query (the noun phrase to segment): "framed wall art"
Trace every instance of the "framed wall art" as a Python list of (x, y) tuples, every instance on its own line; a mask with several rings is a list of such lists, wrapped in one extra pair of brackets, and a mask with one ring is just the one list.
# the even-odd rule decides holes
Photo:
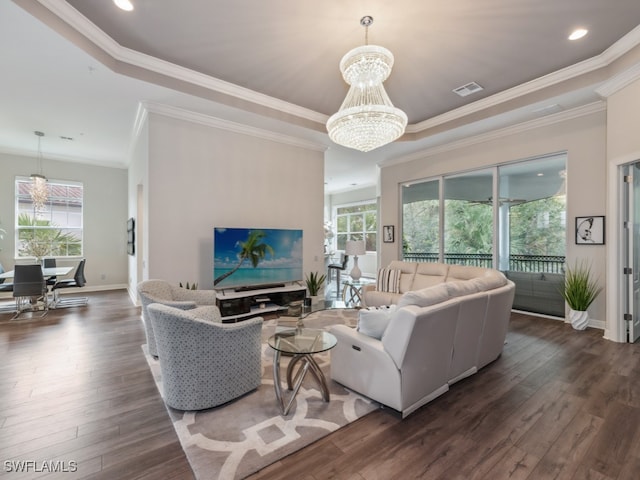
[(129, 218), (127, 222), (127, 252), (130, 256), (135, 254), (135, 221), (133, 218)]
[(383, 226), (383, 242), (386, 243), (393, 243), (394, 241), (394, 226), (392, 225), (385, 225), (387, 226)]
[(575, 243), (577, 244), (592, 245), (604, 245), (605, 241), (605, 216), (584, 216), (582, 217), (576, 217), (575, 222), (576, 236)]

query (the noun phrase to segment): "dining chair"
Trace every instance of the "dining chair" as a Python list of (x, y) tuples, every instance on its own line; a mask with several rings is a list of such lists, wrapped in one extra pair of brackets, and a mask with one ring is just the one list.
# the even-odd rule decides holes
[(336, 271), (336, 296), (338, 296), (340, 291), (340, 273), (346, 269), (348, 262), (349, 256), (344, 253), (341, 253), (341, 262), (338, 264), (332, 264), (328, 265), (328, 276), (327, 283), (330, 283), (332, 276), (332, 271)]
[(52, 287), (54, 295), (53, 303), (56, 308), (62, 307), (87, 305), (88, 301), (88, 297), (76, 297), (60, 298), (58, 291), (65, 288), (80, 288), (84, 287), (86, 283), (86, 279), (84, 274), (84, 270), (86, 259), (82, 259), (79, 263), (72, 279), (66, 279), (57, 281)]
[[(13, 290), (13, 283), (8, 282), (7, 283), (5, 278), (0, 278), (0, 292), (12, 292)], [(2, 264), (0, 262), (0, 274), (4, 273), (6, 271), (5, 270)]]
[(24, 265), (17, 264), (14, 268), (13, 296), (16, 301), (16, 310), (13, 319), (18, 318), (27, 308), (27, 304), (30, 311), (37, 310), (42, 304), (43, 310), (42, 318), (48, 313), (47, 289), (46, 284), (40, 264)]
[[(44, 258), (43, 261), (43, 268), (54, 268), (57, 266), (55, 258)], [(51, 286), (55, 284), (57, 280), (57, 276), (51, 276), (46, 279), (47, 285)]]

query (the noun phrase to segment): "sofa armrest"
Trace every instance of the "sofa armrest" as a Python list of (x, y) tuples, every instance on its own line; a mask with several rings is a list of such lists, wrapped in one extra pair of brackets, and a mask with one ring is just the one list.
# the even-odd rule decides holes
[(331, 351), (331, 378), (342, 385), (363, 395), (399, 411), (403, 408), (401, 395), (402, 391), (401, 375), (391, 357), (385, 350), (381, 341), (365, 335), (344, 325), (335, 325), (330, 328), (330, 332), (334, 334), (338, 340), (337, 344)]

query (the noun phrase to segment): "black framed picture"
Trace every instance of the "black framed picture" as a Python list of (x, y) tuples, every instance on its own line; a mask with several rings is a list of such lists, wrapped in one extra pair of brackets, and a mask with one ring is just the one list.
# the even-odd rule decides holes
[(576, 217), (575, 222), (576, 235), (575, 242), (577, 244), (592, 245), (603, 245), (605, 242), (605, 216), (583, 216), (581, 217)]
[(392, 225), (385, 225), (387, 226), (383, 226), (383, 242), (386, 243), (393, 243), (394, 241), (394, 226)]
[(134, 218), (129, 218), (127, 222), (127, 252), (130, 256), (135, 254), (135, 222)]

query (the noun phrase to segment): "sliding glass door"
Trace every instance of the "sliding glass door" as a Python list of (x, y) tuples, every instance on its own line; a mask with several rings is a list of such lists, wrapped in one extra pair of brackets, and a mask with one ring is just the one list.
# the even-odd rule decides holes
[(409, 261), (423, 261), (436, 262), (440, 260), (441, 244), (441, 238), (440, 179), (435, 179), (402, 186), (402, 242), (403, 258)]
[(499, 167), (498, 223), (500, 227), (499, 267), (516, 285), (515, 309), (563, 317), (565, 313), (564, 301), (558, 291), (564, 281), (564, 266), (566, 250), (566, 233), (565, 154), (525, 162)]
[(487, 169), (451, 176), (444, 177), (444, 263), (471, 265), (487, 267), (492, 267), (493, 235), (493, 176), (494, 169)]
[(566, 154), (558, 154), (541, 158), (411, 183), (402, 187), (402, 223), (403, 259), (410, 261), (422, 261), (494, 267), (504, 272), (516, 285), (516, 299), (513, 308), (560, 317), (564, 317), (564, 303), (558, 289), (564, 278), (564, 267), (566, 244), (565, 183)]

